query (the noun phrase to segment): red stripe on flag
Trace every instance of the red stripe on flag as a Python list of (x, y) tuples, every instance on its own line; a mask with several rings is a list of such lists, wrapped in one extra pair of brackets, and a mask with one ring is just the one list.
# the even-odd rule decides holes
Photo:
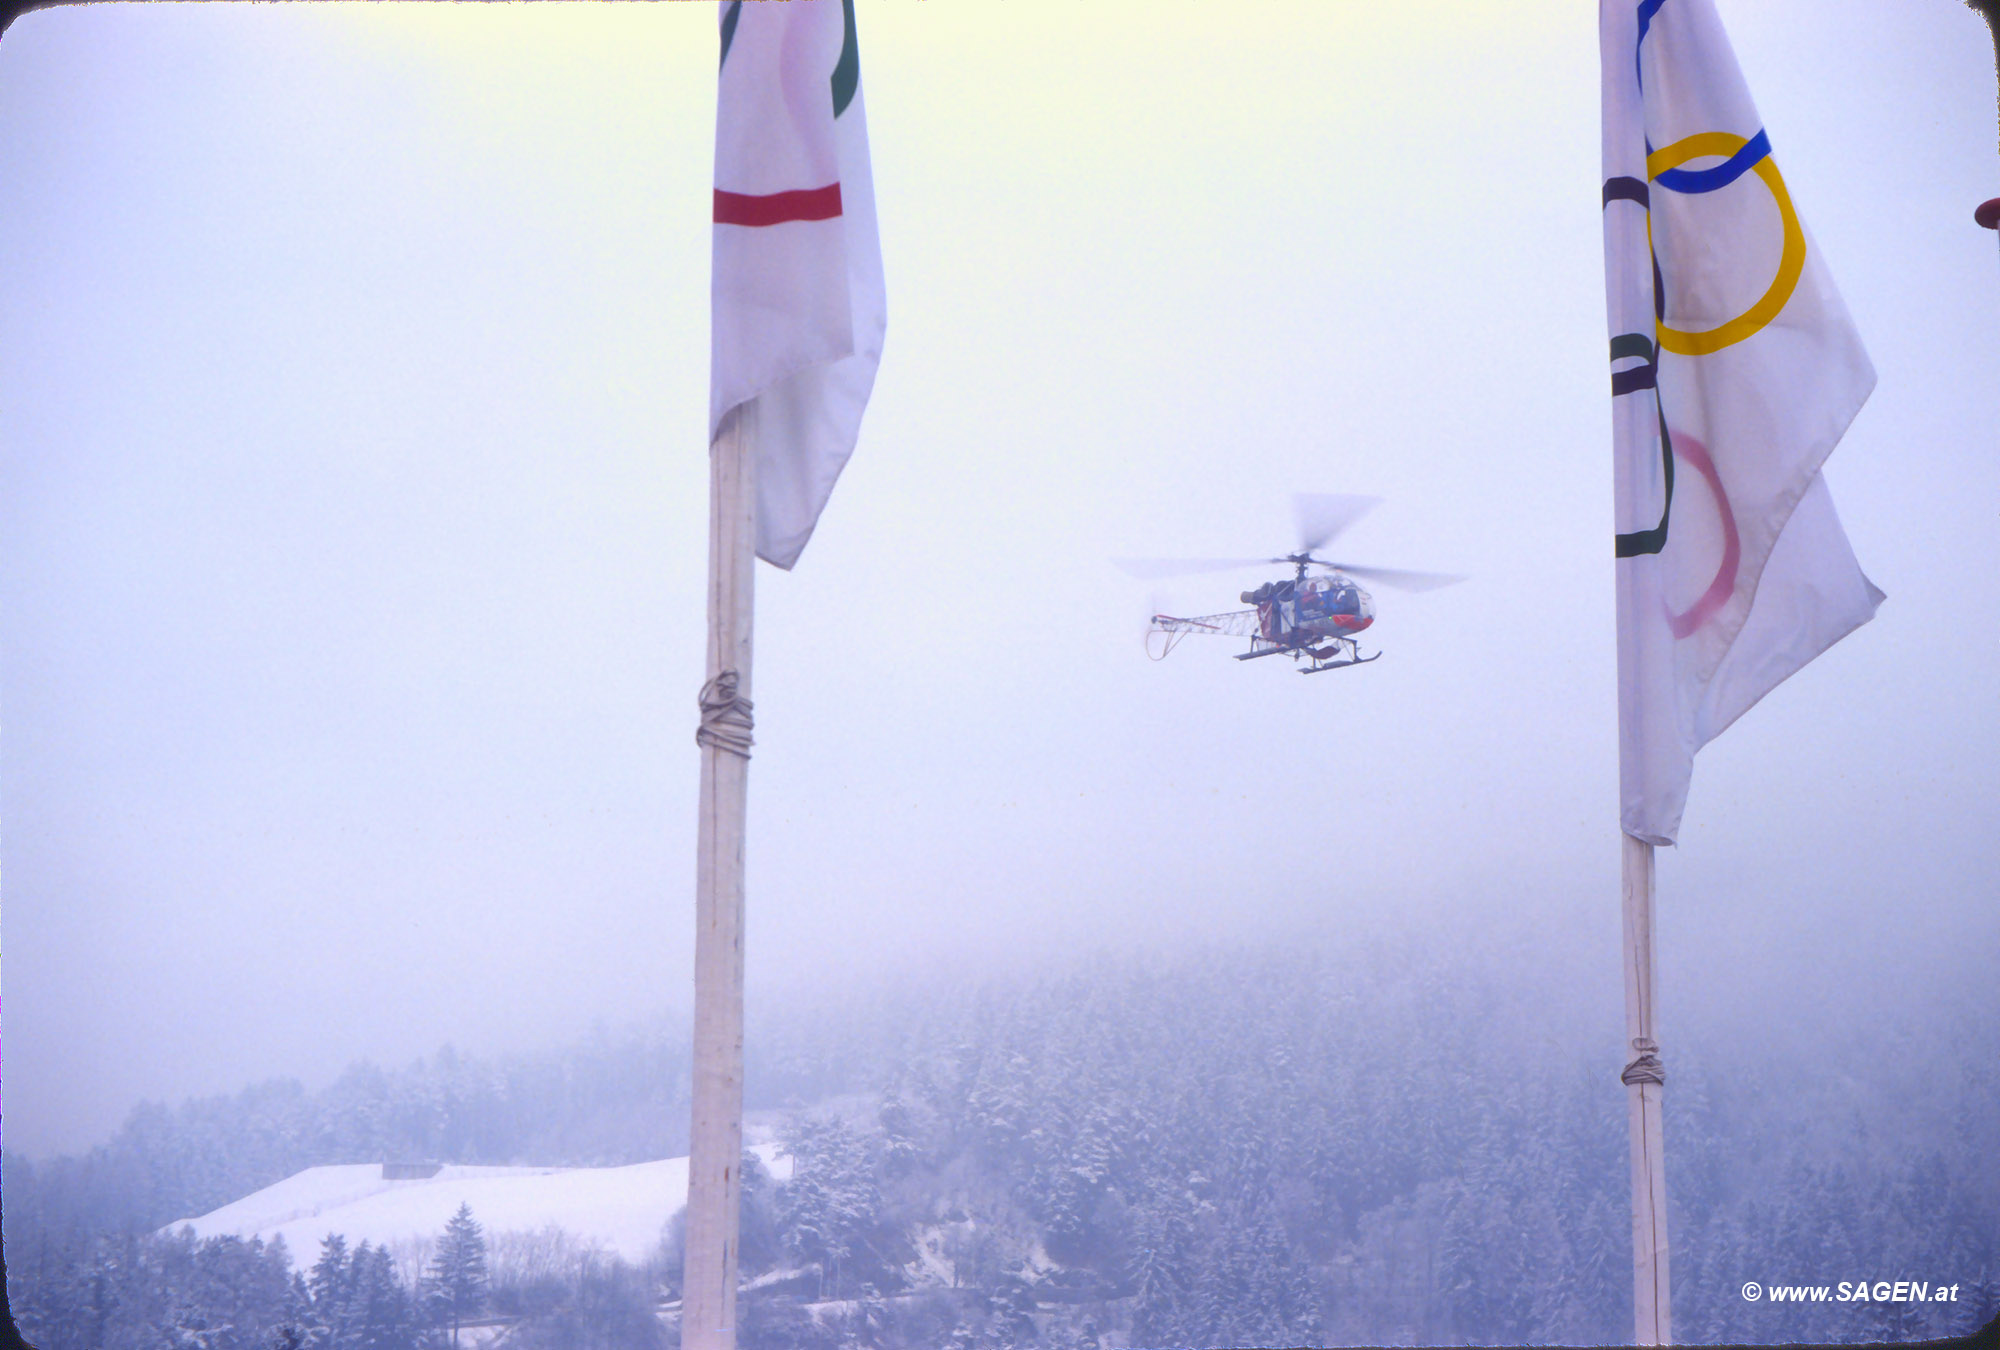
[(836, 182), (820, 188), (780, 192), (766, 195), (739, 194), (717, 188), (714, 192), (714, 223), (759, 227), (794, 221), (817, 221), (839, 217), (842, 213), (840, 185)]

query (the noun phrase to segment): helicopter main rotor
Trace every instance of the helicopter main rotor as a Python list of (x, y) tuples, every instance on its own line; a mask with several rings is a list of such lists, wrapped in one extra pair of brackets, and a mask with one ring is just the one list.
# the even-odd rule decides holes
[(1290, 565), (1296, 568), (1295, 580), (1303, 580), (1312, 566), (1403, 590), (1424, 591), (1460, 582), (1464, 576), (1327, 561), (1313, 555), (1373, 509), (1382, 498), (1341, 494), (1296, 494), (1294, 505), (1300, 540), (1299, 551), (1278, 557), (1217, 559), (1117, 559), (1113, 561), (1128, 574), (1143, 579), (1158, 579), (1276, 565)]

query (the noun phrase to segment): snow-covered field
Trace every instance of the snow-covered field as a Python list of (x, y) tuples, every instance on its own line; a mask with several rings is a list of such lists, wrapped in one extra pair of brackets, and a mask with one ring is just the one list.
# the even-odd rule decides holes
[[(655, 1251), (668, 1220), (686, 1204), (687, 1161), (684, 1157), (610, 1168), (442, 1166), (432, 1178), (385, 1180), (381, 1163), (313, 1167), (201, 1216), (171, 1223), (163, 1232), (191, 1227), (199, 1238), (229, 1234), (268, 1241), (283, 1236), (295, 1267), (310, 1267), (328, 1234), (343, 1235), (350, 1249), (364, 1241), (399, 1252), (423, 1246), (440, 1233), (461, 1204), (467, 1205), (490, 1239), (502, 1234), (559, 1228), (586, 1245), (597, 1245), (635, 1264)], [(781, 1180), (790, 1176), (791, 1162), (770, 1142), (750, 1149)]]

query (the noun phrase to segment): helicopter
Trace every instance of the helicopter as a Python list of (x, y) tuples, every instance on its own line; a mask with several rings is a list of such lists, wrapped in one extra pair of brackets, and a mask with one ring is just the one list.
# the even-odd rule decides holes
[(1382, 652), (1363, 657), (1355, 636), (1374, 622), (1373, 599), (1355, 578), (1409, 591), (1425, 591), (1461, 581), (1461, 576), (1331, 562), (1313, 555), (1381, 502), (1381, 498), (1334, 494), (1299, 494), (1293, 499), (1301, 543), (1297, 551), (1276, 557), (1243, 559), (1120, 559), (1115, 562), (1130, 575), (1152, 579), (1271, 565), (1291, 566), (1295, 573), (1240, 593), (1240, 601), (1255, 608), (1190, 617), (1153, 613), (1146, 634), (1148, 656), (1160, 661), (1189, 633), (1249, 638), (1249, 649), (1235, 656), (1240, 662), (1284, 653), (1303, 665), (1298, 673), (1312, 674), (1373, 662)]

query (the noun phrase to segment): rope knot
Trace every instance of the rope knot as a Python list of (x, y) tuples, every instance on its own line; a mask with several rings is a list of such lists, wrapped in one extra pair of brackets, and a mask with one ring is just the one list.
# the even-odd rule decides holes
[(1621, 1082), (1628, 1086), (1638, 1085), (1647, 1083), (1664, 1086), (1664, 1066), (1657, 1052), (1659, 1047), (1652, 1039), (1643, 1037), (1632, 1040), (1632, 1049), (1638, 1053), (1621, 1074)]
[(698, 699), (702, 718), (695, 737), (698, 745), (728, 752), (746, 760), (750, 758), (753, 724), (752, 701), (737, 694), (739, 675), (735, 670), (724, 670), (703, 685)]

